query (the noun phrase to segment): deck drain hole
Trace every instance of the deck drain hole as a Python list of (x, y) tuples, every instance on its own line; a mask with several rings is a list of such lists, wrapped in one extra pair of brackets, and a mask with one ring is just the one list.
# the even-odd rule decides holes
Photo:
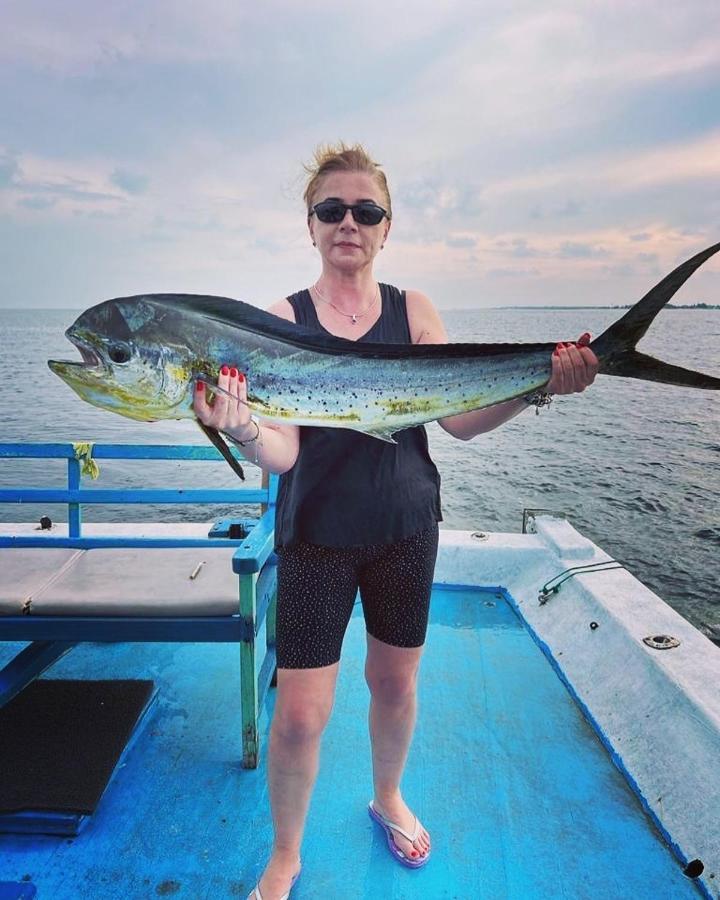
[(643, 638), (643, 641), (646, 645), (655, 649), (669, 649), (677, 647), (680, 645), (680, 641), (673, 636), (660, 634), (661, 635), (653, 635)]
[(690, 878), (697, 878), (704, 872), (704, 865), (700, 859), (696, 859), (689, 862), (683, 870), (683, 874)]
[(487, 533), (479, 531), (471, 532), (471, 538), (481, 541), (486, 541), (489, 539), (489, 535)]
[(596, 630), (599, 626), (598, 622), (592, 621), (589, 626), (591, 630)]

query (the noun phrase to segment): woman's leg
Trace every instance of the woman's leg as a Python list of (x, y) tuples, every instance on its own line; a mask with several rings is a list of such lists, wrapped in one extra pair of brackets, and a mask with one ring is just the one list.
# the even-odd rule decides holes
[[(366, 667), (366, 677), (371, 693), (369, 719), (372, 748), (374, 790), (373, 805), (379, 813), (409, 833), (413, 832), (415, 817), (403, 800), (400, 784), (414, 730), (417, 706), (416, 691), (418, 669), (423, 648), (403, 648), (385, 644), (368, 634), (368, 649)], [(430, 839), (426, 830), (422, 827), (414, 844), (395, 832), (394, 839), (398, 847), (406, 856), (419, 858), (430, 851)]]
[(277, 696), (270, 736), (269, 763), (269, 784), (274, 833), (272, 855), (260, 883), (263, 900), (275, 900), (286, 893), (297, 870), (304, 825), (318, 767), (320, 739), (331, 712), (343, 638), (355, 600), (358, 583), (351, 552), (305, 544), (278, 549), (277, 652), (278, 667)]
[(271, 728), (269, 758), (269, 781), (271, 808), (274, 827), (274, 840), (271, 858), (259, 883), (263, 900), (274, 900), (287, 892), (299, 865), (300, 848), (308, 808), (318, 769), (320, 739), (331, 712), (338, 669), (338, 663), (326, 667), (310, 669), (279, 669), (276, 704)]
[[(368, 633), (366, 677), (371, 693), (370, 724), (373, 758), (374, 788), (374, 805), (379, 813), (409, 833), (414, 831), (415, 817), (403, 800), (400, 785), (415, 725), (417, 704), (416, 693), (418, 671), (427, 629), (429, 606), (438, 542), (438, 528), (434, 527), (388, 547), (360, 572), (360, 585)], [(393, 837), (399, 849), (407, 856), (428, 854), (430, 847), (429, 834), (422, 828), (413, 844), (396, 832)]]

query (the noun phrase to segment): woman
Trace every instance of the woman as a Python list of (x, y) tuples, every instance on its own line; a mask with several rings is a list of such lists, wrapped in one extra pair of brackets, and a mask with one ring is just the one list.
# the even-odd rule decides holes
[[(268, 470), (282, 475), (277, 507), (276, 536), (278, 557), (277, 694), (269, 750), (269, 785), (275, 836), (272, 856), (250, 900), (287, 898), (300, 869), (300, 846), (309, 802), (317, 771), (320, 739), (332, 707), (342, 640), (359, 585), (367, 629), (366, 677), (371, 693), (370, 718), (374, 788), (369, 814), (385, 831), (392, 854), (400, 863), (413, 868), (426, 864), (431, 850), (431, 838), (402, 798), (400, 783), (415, 723), (417, 674), (424, 643), (440, 518), (439, 477), (429, 455), (423, 426), (396, 433), (396, 446), (346, 429), (306, 428), (257, 421), (248, 414), (244, 374), (225, 365), (217, 383), (240, 402), (234, 403), (221, 392), (210, 406), (199, 382), (194, 407), (201, 421), (220, 430), (242, 446), (246, 456)], [(385, 176), (361, 146), (342, 146), (318, 149), (305, 190), (310, 236), (321, 257), (322, 271), (314, 286), (271, 305), (270, 312), (293, 322), (351, 340), (417, 343), (447, 343), (447, 335), (437, 311), (426, 295), (376, 283), (372, 262), (384, 246), (391, 228), (391, 202)], [(597, 374), (597, 360), (588, 346), (589, 334), (574, 345), (559, 345), (553, 354), (548, 393), (563, 394), (585, 390)], [(524, 398), (440, 420), (441, 428), (464, 441), (493, 429), (527, 409), (530, 403)]]

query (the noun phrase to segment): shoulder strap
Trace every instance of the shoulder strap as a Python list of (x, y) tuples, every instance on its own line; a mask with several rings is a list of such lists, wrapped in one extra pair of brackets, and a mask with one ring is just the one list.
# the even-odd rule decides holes
[(304, 289), (291, 295), (287, 298), (294, 310), (296, 323), (313, 329), (319, 329), (320, 325), (315, 307), (308, 289)]

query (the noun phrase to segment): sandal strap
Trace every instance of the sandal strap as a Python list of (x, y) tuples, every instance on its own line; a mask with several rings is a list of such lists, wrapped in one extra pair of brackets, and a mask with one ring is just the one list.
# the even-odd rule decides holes
[(398, 825), (387, 820), (384, 821), (387, 827), (396, 832), (412, 843), (418, 838), (420, 830), (420, 823), (415, 815), (415, 825), (412, 834), (409, 833)]
[[(254, 900), (263, 900), (260, 890), (258, 882), (253, 891), (254, 895)], [(301, 862), (299, 859), (300, 866), (297, 872), (293, 878), (291, 885), (291, 891), (295, 882), (299, 876), (302, 866)], [(286, 900), (286, 898), (289, 898), (289, 891), (280, 900)], [(251, 894), (248, 900), (253, 900), (253, 895)]]
[(387, 819), (379, 813), (377, 809), (373, 806), (374, 811), (379, 815), (386, 827), (396, 832), (412, 843), (418, 838), (420, 830), (420, 823), (416, 815), (414, 816), (415, 822), (413, 832), (412, 834), (408, 833), (405, 829)]

